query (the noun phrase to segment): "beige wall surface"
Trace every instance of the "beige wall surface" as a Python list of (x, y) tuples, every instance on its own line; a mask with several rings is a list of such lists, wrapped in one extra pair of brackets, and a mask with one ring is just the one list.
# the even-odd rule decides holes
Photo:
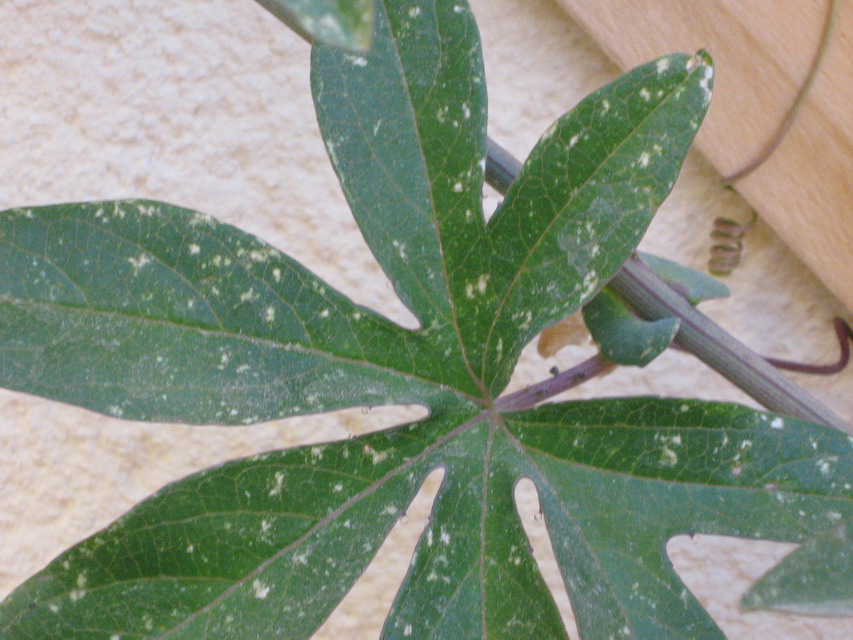
[[(68, 201), (145, 196), (195, 208), (256, 234), (301, 261), (336, 288), (404, 323), (408, 317), (356, 231), (318, 136), (308, 87), (308, 47), (250, 0), (83, 0), (59, 3), (47, 0), (6, 0), (0, 4), (0, 208)], [(212, 464), (265, 450), (346, 437), (421, 414), (412, 408), (352, 410), (243, 428), (193, 427), (125, 422), (21, 394), (0, 391), (0, 598), (73, 543), (99, 530), (162, 485)], [(616, 76), (615, 68), (551, 0), (476, 0), (472, 3), (482, 32), (490, 91), (490, 133), (522, 158), (549, 124), (587, 93)], [(733, 297), (704, 305), (707, 312), (758, 351), (780, 357), (827, 361), (836, 356), (829, 320), (842, 309), (761, 222), (749, 235), (745, 265), (728, 279)], [(784, 615), (737, 613), (736, 602), (748, 584), (792, 548), (787, 545), (698, 536), (673, 540), (668, 547), (677, 571), (732, 639), (850, 639), (849, 621), (816, 620)], [(711, 220), (720, 214), (747, 220), (748, 207), (723, 187), (703, 159), (692, 154), (675, 189), (644, 240), (644, 248), (701, 269), (707, 261)], [(425, 493), (395, 530), (376, 562), (316, 637), (376, 638), (428, 512), (430, 496)], [(668, 353), (643, 370), (625, 369), (570, 392), (571, 399), (635, 393), (752, 402), (686, 354)], [(518, 387), (547, 375), (553, 365), (566, 368), (594, 353), (589, 344), (567, 348), (547, 361), (528, 348), (512, 385)], [(853, 420), (852, 372), (829, 378), (796, 378), (846, 419)], [(538, 553), (545, 553), (544, 524), (534, 521), (535, 496), (523, 485), (520, 510)], [(558, 574), (545, 558), (544, 572), (568, 618), (571, 614)]]

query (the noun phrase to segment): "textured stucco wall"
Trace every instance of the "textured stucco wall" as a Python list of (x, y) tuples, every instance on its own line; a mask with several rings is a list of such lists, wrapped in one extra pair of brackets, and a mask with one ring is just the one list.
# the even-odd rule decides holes
[[(0, 4), (0, 207), (137, 196), (169, 201), (204, 211), (256, 234), (300, 260), (335, 287), (405, 323), (407, 316), (355, 230), (316, 131), (308, 87), (308, 48), (250, 0), (84, 0), (58, 3), (46, 0), (6, 0)], [(4, 595), (65, 548), (104, 526), (163, 484), (220, 461), (297, 443), (343, 438), (420, 414), (417, 409), (353, 410), (244, 428), (201, 428), (124, 422), (20, 394), (0, 391), (0, 597)], [(491, 99), (491, 134), (522, 157), (552, 120), (615, 74), (615, 69), (550, 0), (475, 0), (473, 4), (483, 35)], [(761, 351), (784, 357), (835, 358), (828, 320), (841, 309), (760, 222), (750, 237), (746, 265), (729, 280), (735, 296), (704, 307), (725, 326)], [(676, 567), (731, 638), (849, 639), (847, 623), (764, 614), (739, 615), (735, 602), (747, 585), (787, 551), (790, 546), (699, 537), (674, 540), (669, 546)], [(736, 196), (725, 191), (700, 157), (691, 156), (672, 198), (666, 203), (645, 242), (645, 247), (700, 269), (706, 260), (710, 221), (720, 213), (745, 219), (749, 212)], [(421, 496), (381, 552), (379, 559), (317, 637), (375, 638), (429, 509), (429, 496)], [(749, 402), (745, 397), (687, 355), (669, 353), (644, 370), (623, 370), (572, 392), (572, 397), (627, 394), (687, 395)], [(798, 379), (849, 420), (853, 418), (852, 374), (827, 379)], [(531, 350), (520, 366), (515, 386), (543, 377), (554, 364), (564, 368), (593, 353), (589, 345), (565, 349), (556, 359), (543, 361)], [(527, 487), (521, 510), (536, 541), (542, 540), (543, 525), (533, 521), (534, 501)], [(545, 567), (546, 578), (559, 592), (562, 585), (553, 567)]]

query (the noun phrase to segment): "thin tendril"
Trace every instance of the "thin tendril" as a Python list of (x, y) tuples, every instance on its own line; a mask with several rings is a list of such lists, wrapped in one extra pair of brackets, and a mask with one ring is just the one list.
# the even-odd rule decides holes
[(837, 21), (841, 0), (830, 0), (830, 6), (820, 43), (807, 76), (784, 119), (774, 135), (762, 151), (750, 162), (744, 167), (734, 173), (722, 178), (723, 184), (731, 184), (749, 175), (765, 162), (779, 146), (787, 134), (796, 119), (815, 80), (829, 46)]

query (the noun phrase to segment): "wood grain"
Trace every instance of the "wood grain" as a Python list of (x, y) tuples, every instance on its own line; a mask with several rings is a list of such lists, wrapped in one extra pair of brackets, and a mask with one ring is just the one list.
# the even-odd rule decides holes
[[(801, 0), (797, 2), (744, 2), (737, 0), (600, 0), (593, 3), (579, 0), (558, 0), (576, 21), (588, 31), (619, 66), (626, 69), (670, 52), (707, 49), (716, 61), (715, 93), (707, 118), (697, 138), (697, 146), (722, 175), (730, 175), (749, 163), (767, 144), (783, 120), (807, 74), (818, 47), (830, 6), (828, 0)], [(756, 171), (737, 182), (734, 186), (851, 312), (853, 308), (853, 77), (853, 2), (843, 0), (833, 37), (815, 82), (798, 117), (779, 148)]]

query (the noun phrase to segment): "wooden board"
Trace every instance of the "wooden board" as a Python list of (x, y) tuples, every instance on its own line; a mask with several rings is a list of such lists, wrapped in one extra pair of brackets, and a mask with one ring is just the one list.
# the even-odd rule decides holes
[[(740, 0), (557, 0), (592, 35), (617, 64), (626, 69), (670, 52), (707, 49), (716, 61), (715, 90), (709, 113), (696, 141), (699, 148), (723, 176), (729, 175), (745, 166), (764, 148), (785, 116), (808, 73), (818, 47), (830, 7), (828, 0), (799, 0), (795, 2), (744, 2)], [(842, 2), (832, 40), (807, 101), (782, 144), (758, 170), (735, 183), (736, 188), (849, 310), (853, 311), (853, 73), (853, 2)]]

